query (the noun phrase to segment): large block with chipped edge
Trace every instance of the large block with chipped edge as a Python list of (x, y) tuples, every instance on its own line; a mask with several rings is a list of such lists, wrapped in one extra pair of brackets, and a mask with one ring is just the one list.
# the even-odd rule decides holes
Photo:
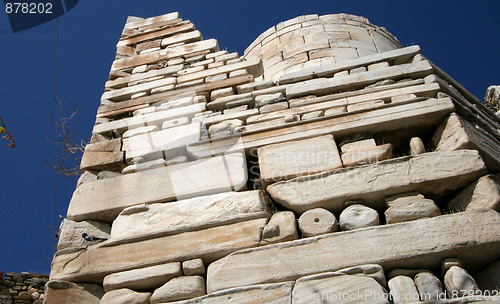
[(439, 266), (442, 260), (451, 255), (459, 258), (467, 269), (477, 271), (500, 256), (500, 215), (496, 210), (466, 212), (413, 221), (337, 233), (238, 251), (213, 263), (208, 267), (207, 278), (207, 289), (209, 293), (230, 288), (266, 283), (290, 281), (308, 275), (337, 270), (363, 264), (380, 264), (385, 270), (396, 268), (424, 268), (431, 269)]
[(337, 213), (343, 209), (345, 201), (354, 199), (363, 200), (370, 206), (377, 208), (382, 207), (384, 198), (399, 193), (417, 191), (430, 198), (439, 198), (463, 187), (486, 173), (486, 167), (478, 152), (474, 150), (462, 150), (451, 152), (435, 152), (383, 161), (374, 164), (331, 171), (327, 174), (319, 174), (302, 178), (298, 178), (270, 185), (267, 190), (273, 199), (287, 208), (296, 212), (301, 213), (309, 209), (321, 207)]
[(271, 202), (265, 191), (255, 190), (256, 191), (229, 192), (197, 197), (164, 204), (147, 204), (126, 208), (114, 221), (111, 230), (111, 241), (128, 240), (142, 238), (150, 238), (155, 235), (179, 233), (207, 228), (261, 216), (263, 212), (270, 214)]
[(82, 184), (73, 194), (68, 211), (68, 219), (77, 221), (86, 220), (98, 220), (106, 222), (112, 222), (122, 210), (128, 207), (145, 203), (165, 202), (179, 199), (243, 189), (246, 185), (247, 175), (246, 163), (244, 155), (237, 153), (148, 170)]
[(320, 137), (288, 142), (265, 146), (258, 149), (259, 165), (261, 176), (261, 180), (264, 186), (283, 180), (291, 179), (300, 176), (308, 175), (336, 169), (342, 167), (342, 162), (334, 139), (332, 135), (326, 135)]

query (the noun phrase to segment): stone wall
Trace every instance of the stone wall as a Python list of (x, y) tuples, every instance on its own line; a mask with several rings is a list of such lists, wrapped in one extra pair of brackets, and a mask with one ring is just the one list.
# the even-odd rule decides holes
[(261, 34), (245, 51), (244, 58), (261, 58), (265, 71), (263, 76), (267, 79), (278, 80), (280, 76), (290, 72), (299, 71), (303, 68), (331, 64), (396, 49), (401, 47), (399, 41), (384, 28), (370, 24), (367, 18), (346, 14), (334, 14), (321, 16), (313, 15), (301, 16), (282, 22), (270, 28)]
[[(338, 296), (363, 294), (342, 303), (347, 303), (403, 303), (436, 300), (440, 303), (465, 303), (490, 300), (499, 287), (500, 229), (500, 187), (497, 174), (500, 170), (500, 119), (458, 83), (423, 56), (418, 46), (400, 48), (398, 41), (384, 29), (369, 24), (365, 18), (347, 15), (303, 16), (282, 23), (262, 35), (243, 56), (219, 50), (216, 39), (204, 40), (193, 24), (174, 13), (147, 19), (128, 17), (96, 118), (91, 141), (86, 147), (81, 166), (83, 173), (71, 200), (46, 289), (46, 303), (338, 303)], [(273, 50), (281, 54), (296, 49), (307, 53), (307, 60), (289, 70), (272, 66), (258, 48), (283, 37), (284, 30), (301, 37), (303, 44), (291, 40)], [(308, 44), (309, 38), (319, 36), (329, 41), (324, 58), (312, 58), (315, 43)], [(356, 49), (356, 57), (334, 57), (344, 51), (346, 44)], [(340, 35), (341, 29), (347, 29), (349, 37)]]
[(48, 275), (40, 274), (33, 274), (24, 272), (22, 273), (6, 273), (4, 278), (2, 272), (0, 272), (0, 303), (5, 304), (30, 304), (28, 303), (41, 304), (43, 301), (45, 296), (44, 291), (44, 287), (49, 279)]

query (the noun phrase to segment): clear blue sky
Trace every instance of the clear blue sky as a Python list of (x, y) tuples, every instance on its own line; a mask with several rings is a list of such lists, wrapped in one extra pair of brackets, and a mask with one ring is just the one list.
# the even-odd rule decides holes
[(81, 0), (77, 6), (59, 19), (59, 66), (56, 70), (56, 50), (57, 24), (55, 20), (35, 28), (12, 34), (5, 10), (0, 11), (0, 38), (2, 49), (0, 56), (0, 111), (17, 144), (15, 149), (8, 148), (6, 142), (0, 142), (0, 168), (1, 172), (0, 195), (0, 271), (24, 271), (48, 273), (56, 242), (54, 235), (59, 223), (58, 214), (65, 214), (77, 180), (58, 176), (44, 164), (44, 160), (53, 161), (53, 146), (46, 138), (55, 138), (55, 127), (46, 119), (50, 112), (55, 112), (56, 76), (58, 71), (58, 97), (66, 97), (66, 105), (84, 108), (75, 120), (78, 139), (89, 139), (99, 101), (116, 51), (115, 46), (119, 38), (127, 16), (151, 17), (178, 10), (184, 20), (192, 20), (205, 38), (217, 38), (221, 48), (241, 53), (262, 32), (281, 21), (305, 14), (349, 13), (367, 17), (374, 24), (385, 27), (397, 37), (405, 47), (416, 43), (422, 47), (424, 55), (443, 69), (479, 98), (483, 98), (489, 84), (500, 84), (499, 70), (500, 66), (499, 44), (500, 22), (498, 22), (499, 1), (341, 1), (334, 0), (316, 1), (277, 0), (225, 1), (105, 0)]

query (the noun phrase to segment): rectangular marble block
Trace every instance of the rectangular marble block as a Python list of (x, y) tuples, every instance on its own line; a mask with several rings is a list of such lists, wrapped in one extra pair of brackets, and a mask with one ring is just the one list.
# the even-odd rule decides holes
[[(230, 288), (266, 283), (290, 281), (308, 275), (325, 272), (366, 264), (380, 264), (385, 270), (397, 268), (430, 268), (438, 267), (443, 259), (452, 255), (459, 258), (467, 269), (478, 270), (497, 258), (500, 253), (500, 214), (494, 210), (465, 212), (408, 222), (373, 227), (332, 234), (238, 251), (213, 263), (208, 267), (207, 278), (207, 289), (209, 293)], [(484, 254), (478, 255), (478, 251)]]
[(106, 179), (85, 183), (78, 187), (73, 194), (68, 211), (68, 219), (77, 221), (93, 219), (108, 222), (113, 221), (124, 208), (145, 203), (165, 202), (202, 195), (238, 190), (246, 187), (247, 171), (245, 157), (240, 152), (206, 159), (143, 171)]
[(127, 208), (114, 220), (111, 232), (111, 241), (129, 240), (143, 238), (150, 238), (154, 235), (179, 233), (207, 228), (258, 216), (262, 213), (270, 213), (271, 202), (265, 191), (255, 190), (256, 191), (229, 192), (197, 197), (164, 204), (164, 203), (140, 205)]
[(261, 240), (261, 232), (268, 220), (268, 215), (264, 213), (260, 218), (199, 230), (154, 238), (141, 241), (113, 245), (104, 243), (88, 248), (79, 248), (69, 251), (60, 251), (55, 254), (50, 275), (50, 280), (64, 280), (76, 282), (89, 282), (102, 283), (105, 276), (113, 273), (152, 266), (170, 262), (183, 261), (198, 258), (203, 259), (204, 263), (208, 264), (238, 250), (258, 246)]
[(264, 187), (276, 182), (289, 179), (300, 176), (308, 175), (341, 168), (342, 164), (336, 144), (332, 135), (326, 135), (320, 137), (265, 146), (258, 149), (258, 154), (261, 179)]
[(319, 174), (305, 178), (297, 178), (271, 185), (266, 189), (273, 199), (287, 208), (301, 214), (309, 209), (321, 207), (336, 212), (340, 212), (344, 206), (344, 202), (351, 199), (362, 199), (369, 205), (376, 208), (385, 206), (383, 201), (385, 197), (404, 192), (417, 191), (432, 199), (438, 199), (449, 193), (467, 185), (486, 173), (486, 167), (478, 152), (474, 150), (462, 150), (451, 152), (435, 152), (383, 161), (375, 164), (332, 171), (327, 174)]
[(174, 149), (182, 149), (187, 145), (199, 141), (201, 134), (201, 123), (198, 122), (154, 132), (130, 137), (123, 140), (123, 148), (126, 158), (129, 159), (142, 156), (159, 151), (166, 151), (166, 153), (175, 153)]

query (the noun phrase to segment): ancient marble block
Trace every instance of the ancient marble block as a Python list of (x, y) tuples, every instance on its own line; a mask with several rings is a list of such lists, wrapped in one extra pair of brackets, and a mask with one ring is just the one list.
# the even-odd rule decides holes
[(148, 204), (130, 207), (123, 210), (113, 223), (111, 230), (111, 237), (112, 241), (127, 240), (150, 237), (154, 235), (180, 233), (193, 230), (223, 225), (227, 223), (236, 222), (258, 217), (270, 217), (271, 202), (267, 195), (264, 191), (254, 190), (256, 191), (230, 192), (192, 198), (164, 204)]
[(83, 154), (80, 166), (81, 171), (92, 170), (120, 169), (123, 165), (124, 157), (124, 152), (111, 152), (91, 151), (87, 151)]
[(206, 269), (203, 260), (198, 258), (199, 259), (194, 259), (182, 262), (182, 271), (185, 276), (205, 276), (206, 274)]
[(206, 290), (205, 281), (203, 277), (197, 276), (183, 276), (172, 279), (159, 288), (155, 290), (151, 297), (150, 302), (152, 304), (163, 303), (167, 302), (183, 300), (197, 297), (202, 296), (206, 294)]
[(438, 278), (431, 272), (420, 272), (415, 276), (414, 281), (420, 295), (420, 300), (433, 300), (438, 299), (443, 292), (442, 284)]
[[(329, 234), (321, 236), (238, 251), (213, 263), (208, 267), (207, 276), (208, 292), (249, 285), (294, 280), (303, 276), (324, 272), (333, 271), (357, 265), (370, 264), (378, 264), (383, 267), (398, 268), (416, 268), (427, 267), (432, 268), (438, 265), (451, 251), (468, 265), (469, 269), (480, 269), (497, 258), (500, 253), (500, 214), (494, 210), (465, 212), (391, 225), (385, 225), (344, 232)], [(314, 256), (314, 259), (304, 258)], [(479, 256), (476, 252), (483, 252)]]
[(420, 298), (420, 295), (414, 282), (412, 278), (402, 275), (400, 275), (393, 278), (388, 281), (388, 285), (394, 304), (408, 304), (412, 303), (419, 302)]
[(378, 212), (371, 208), (359, 204), (355, 204), (350, 206), (343, 210), (339, 217), (339, 225), (342, 230), (345, 231), (363, 228), (368, 227), (376, 226), (380, 224)]
[(235, 251), (260, 245), (262, 231), (268, 220), (267, 216), (224, 225), (170, 235), (154, 237), (138, 241), (126, 242), (115, 242), (109, 241), (96, 246), (60, 251), (56, 253), (52, 264), (51, 279), (102, 283), (104, 277), (113, 273), (152, 266), (164, 263), (200, 258), (207, 264), (219, 259)]
[(383, 198), (396, 194), (416, 190), (428, 197), (439, 197), (450, 192), (461, 188), (486, 173), (485, 165), (477, 151), (469, 150), (461, 150), (452, 152), (436, 152), (384, 161), (369, 165), (348, 168), (310, 176), (306, 179), (296, 178), (270, 185), (267, 190), (274, 200), (291, 210), (301, 213), (309, 209), (320, 207), (333, 211), (341, 211), (346, 200), (353, 199), (363, 199), (369, 206), (382, 207)]
[(449, 294), (457, 294), (459, 297), (474, 294), (480, 291), (479, 287), (473, 277), (464, 269), (460, 267), (456, 266), (452, 266), (446, 273), (444, 277), (444, 284)]
[(59, 239), (57, 249), (60, 250), (67, 248), (74, 247), (83, 247), (94, 244), (99, 242), (89, 242), (85, 240), (82, 236), (83, 233), (87, 233), (87, 235), (99, 238), (105, 239), (109, 239), (111, 229), (109, 224), (101, 222), (95, 221), (87, 221), (77, 222), (69, 220), (64, 220), (60, 229), (59, 234)]
[(452, 211), (460, 211), (484, 209), (492, 209), (500, 212), (500, 186), (497, 175), (488, 175), (480, 178), (464, 189), (448, 203), (448, 209)]
[(157, 288), (161, 286), (171, 279), (177, 277), (182, 276), (181, 264), (178, 262), (164, 264), (115, 273), (108, 275), (104, 278), (103, 285), (106, 292), (118, 289), (126, 288), (138, 291), (148, 291)]
[(374, 279), (368, 276), (360, 275), (350, 275), (339, 273), (326, 273), (322, 274), (308, 276), (298, 279), (292, 293), (292, 300), (294, 304), (307, 304), (336, 303), (356, 304), (360, 303), (373, 304), (389, 304), (388, 297), (384, 288)]
[(119, 289), (108, 292), (102, 297), (100, 304), (116, 304), (120, 303), (135, 304), (150, 304), (151, 293), (145, 292), (136, 292), (130, 289), (122, 288), (124, 289)]
[(77, 284), (64, 281), (50, 280), (45, 286), (45, 298), (44, 303), (72, 304), (77, 303), (99, 304), (100, 300), (104, 293), (103, 287), (93, 284)]
[(440, 210), (433, 200), (427, 199), (422, 195), (416, 192), (389, 197), (385, 199), (388, 208), (384, 213), (387, 223), (390, 224), (399, 222), (408, 221), (424, 218), (433, 217), (441, 215), (441, 211)]
[(125, 152), (126, 159), (131, 159), (156, 152), (163, 151), (167, 154), (174, 154), (179, 153), (174, 150), (182, 150), (187, 145), (199, 141), (201, 136), (201, 125), (199, 122), (166, 129), (160, 131), (134, 136), (123, 140), (123, 149)]
[[(353, 135), (362, 132), (379, 132), (394, 131), (404, 128), (434, 126), (440, 123), (455, 107), (449, 98), (437, 99), (431, 99), (407, 103), (398, 103), (367, 112), (336, 116), (326, 117), (320, 120), (313, 120), (298, 124), (291, 124), (282, 128), (278, 128), (264, 132), (251, 132), (241, 134), (242, 146), (236, 147), (239, 149), (252, 150), (266, 145), (310, 138), (330, 134), (337, 136)], [(204, 142), (188, 145), (188, 152), (195, 158), (204, 158), (235, 150), (234, 142), (228, 139), (211, 142)], [(241, 112), (240, 116), (231, 118), (245, 117), (245, 119), (258, 113), (257, 108)], [(204, 123), (216, 123), (223, 120), (225, 114), (204, 119)]]
[(268, 244), (289, 241), (294, 240), (299, 238), (297, 227), (296, 219), (294, 213), (290, 211), (284, 211), (273, 214), (266, 226), (264, 228), (262, 234), (262, 244)]
[(262, 183), (266, 187), (270, 184), (280, 181), (331, 170), (341, 168), (342, 164), (340, 158), (334, 139), (332, 135), (328, 135), (320, 137), (265, 146), (258, 149), (259, 164)]
[(267, 284), (261, 284), (249, 286), (228, 289), (223, 291), (211, 293), (205, 296), (204, 296), (189, 300), (174, 302), (177, 304), (219, 304), (223, 303), (254, 304), (292, 304), (291, 294), (295, 282), (283, 282), (285, 283)]
[(86, 220), (97, 220), (110, 222), (116, 218), (121, 211), (127, 207), (146, 203), (165, 202), (197, 196), (206, 195), (234, 190), (240, 190), (246, 186), (247, 172), (245, 157), (241, 154), (236, 153), (174, 165), (129, 174), (82, 184), (73, 194), (68, 211), (68, 219), (79, 221)]
[(392, 153), (393, 147), (390, 143), (373, 147), (369, 147), (354, 149), (341, 155), (342, 161), (344, 167), (349, 167), (357, 165), (367, 164), (376, 162), (381, 161), (392, 158)]
[(462, 118), (455, 113), (451, 113), (449, 117), (439, 126), (431, 140), (434, 146), (436, 151), (450, 151), (462, 149), (474, 149), (479, 150), (487, 166), (495, 170), (500, 170), (500, 142), (491, 135), (478, 126)]

